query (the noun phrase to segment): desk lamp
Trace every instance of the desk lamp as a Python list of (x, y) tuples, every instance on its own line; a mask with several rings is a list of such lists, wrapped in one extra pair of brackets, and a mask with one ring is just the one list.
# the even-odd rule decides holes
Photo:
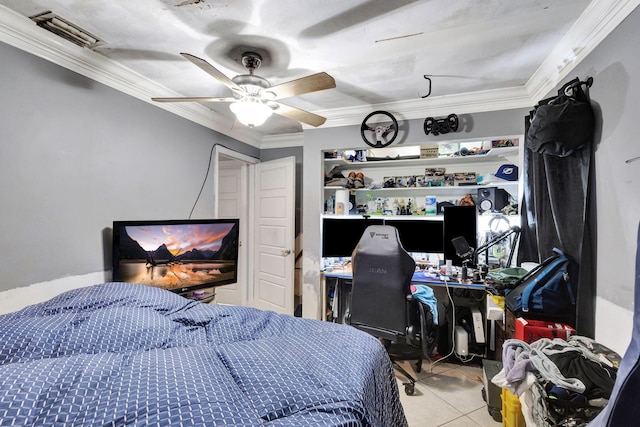
[(477, 265), (477, 259), (479, 254), (485, 251), (487, 255), (486, 258), (488, 261), (488, 250), (492, 247), (513, 235), (515, 235), (511, 243), (511, 248), (506, 265), (510, 267), (521, 230), (519, 226), (512, 226), (507, 230), (497, 235), (486, 243), (475, 249), (471, 247), (463, 236), (453, 238), (451, 242), (454, 246), (456, 253), (463, 261), (463, 270), (462, 274), (464, 279), (466, 276), (466, 269), (468, 262), (475, 266)]

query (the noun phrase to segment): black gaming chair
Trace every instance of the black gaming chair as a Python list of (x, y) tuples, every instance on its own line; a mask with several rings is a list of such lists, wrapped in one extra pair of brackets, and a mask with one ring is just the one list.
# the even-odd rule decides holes
[(429, 307), (414, 299), (410, 290), (411, 279), (415, 269), (415, 261), (403, 248), (396, 228), (388, 225), (372, 225), (367, 227), (352, 255), (352, 264), (353, 278), (349, 310), (345, 317), (347, 323), (380, 339), (386, 348), (394, 365), (409, 381), (404, 384), (406, 394), (410, 395), (414, 393), (416, 380), (398, 364), (397, 360), (417, 360), (416, 369), (420, 373), (423, 359), (428, 357), (437, 342), (436, 328), (433, 324), (433, 318)]

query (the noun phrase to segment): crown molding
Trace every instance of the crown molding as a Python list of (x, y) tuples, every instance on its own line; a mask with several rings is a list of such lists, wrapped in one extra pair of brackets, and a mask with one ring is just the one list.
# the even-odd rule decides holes
[(360, 125), (364, 117), (375, 110), (392, 111), (394, 115), (405, 120), (424, 118), (452, 114), (463, 114), (528, 107), (532, 106), (532, 99), (524, 86), (501, 89), (457, 94), (406, 101), (343, 108), (321, 111), (317, 113), (328, 118), (323, 127), (333, 127), (353, 125)]
[(547, 97), (574, 68), (589, 54), (640, 4), (640, 0), (593, 0), (563, 38), (554, 48), (525, 85), (532, 98), (536, 102)]
[(150, 99), (158, 93), (166, 93), (170, 96), (180, 96), (180, 95), (101, 55), (60, 38), (50, 36), (49, 32), (39, 27), (29, 19), (0, 4), (0, 41), (54, 63), (124, 93), (218, 132), (258, 148), (260, 147), (261, 136), (247, 128), (237, 127), (229, 129), (229, 121), (201, 104), (165, 103), (155, 103)]
[(453, 113), (463, 114), (519, 108), (529, 108), (545, 97), (590, 53), (640, 4), (640, 0), (593, 0), (575, 23), (525, 84), (520, 87), (466, 93), (391, 103), (361, 106), (321, 111), (317, 113), (328, 118), (323, 127), (333, 127), (360, 124), (362, 119), (371, 112), (378, 110), (393, 111), (395, 115), (404, 119), (413, 119), (445, 115)]
[[(361, 124), (362, 118), (374, 110), (392, 111), (400, 118), (406, 120), (452, 114), (466, 114), (479, 112), (531, 107), (555, 88), (575, 67), (585, 57), (640, 4), (640, 0), (593, 0), (563, 38), (554, 48), (541, 65), (523, 86), (494, 90), (465, 93), (390, 103), (341, 108), (316, 112), (328, 118), (323, 127), (335, 127)], [(263, 136), (245, 127), (230, 127), (227, 119), (200, 104), (172, 103), (154, 103), (150, 98), (158, 93), (176, 96), (180, 95), (103, 56), (62, 39), (50, 37), (50, 33), (39, 27), (29, 19), (0, 4), (0, 40), (13, 46), (71, 70), (148, 103), (223, 134), (258, 148), (277, 148), (301, 145), (303, 138), (301, 134)], [(303, 130), (312, 128), (303, 124)]]
[(287, 134), (277, 135), (265, 135), (262, 140), (261, 149), (265, 149), (286, 148), (293, 147), (302, 146), (304, 142), (304, 135), (303, 131), (298, 133)]

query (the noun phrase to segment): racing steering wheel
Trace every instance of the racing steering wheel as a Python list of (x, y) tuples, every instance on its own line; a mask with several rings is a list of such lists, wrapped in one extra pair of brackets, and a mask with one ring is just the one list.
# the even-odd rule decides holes
[[(381, 111), (375, 111), (366, 116), (361, 125), (361, 135), (366, 144), (375, 148), (382, 148), (387, 146), (394, 142), (398, 134), (398, 123), (394, 116), (388, 112), (379, 110)], [(367, 139), (366, 134), (368, 133), (372, 133), (374, 141)], [(377, 117), (372, 120), (373, 124), (367, 124), (367, 121), (376, 115)]]

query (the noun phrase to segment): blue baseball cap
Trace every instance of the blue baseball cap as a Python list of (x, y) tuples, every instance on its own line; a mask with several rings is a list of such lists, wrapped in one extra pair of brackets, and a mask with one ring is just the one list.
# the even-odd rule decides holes
[(495, 174), (496, 177), (510, 181), (518, 181), (518, 167), (513, 164), (505, 164), (500, 166)]

